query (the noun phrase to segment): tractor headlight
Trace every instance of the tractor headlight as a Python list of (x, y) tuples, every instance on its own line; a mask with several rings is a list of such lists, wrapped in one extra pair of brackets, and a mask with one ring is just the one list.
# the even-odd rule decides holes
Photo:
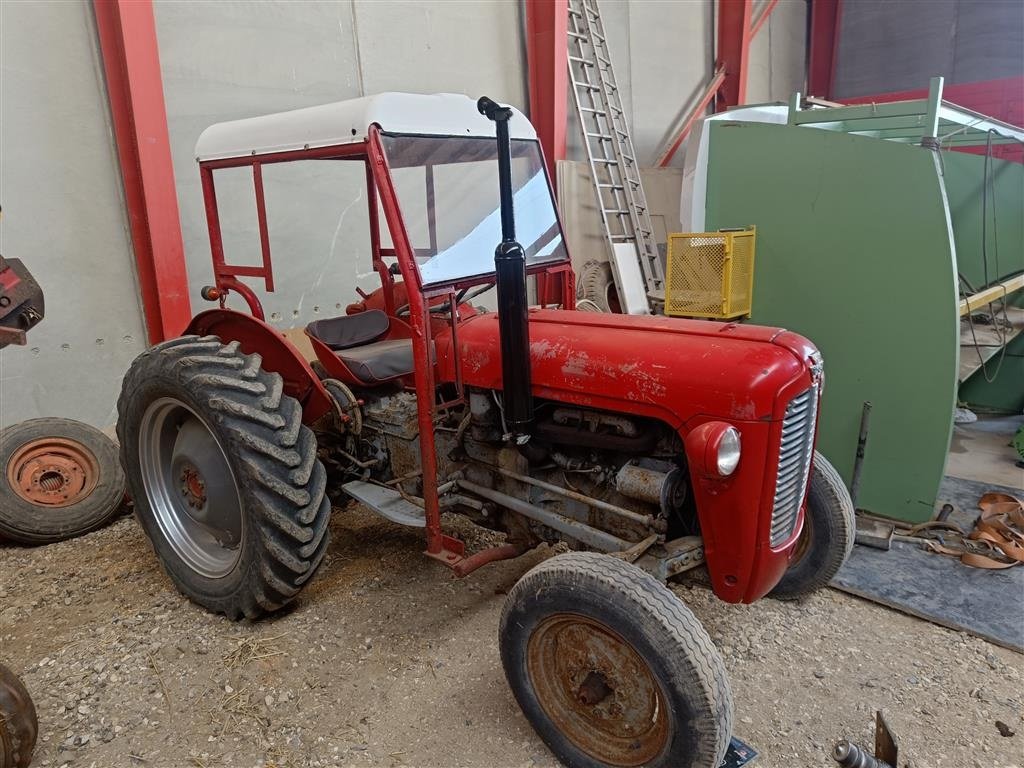
[(718, 474), (724, 477), (731, 475), (736, 469), (740, 460), (741, 448), (740, 433), (736, 428), (729, 426), (722, 434), (718, 442), (716, 462)]

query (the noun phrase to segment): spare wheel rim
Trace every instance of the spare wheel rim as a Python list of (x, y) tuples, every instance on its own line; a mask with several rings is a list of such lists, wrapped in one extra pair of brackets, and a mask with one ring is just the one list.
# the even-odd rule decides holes
[(165, 539), (182, 562), (201, 576), (212, 579), (223, 578), (233, 571), (240, 558), (244, 532), (244, 522), (238, 485), (221, 444), (207, 424), (193, 409), (175, 398), (162, 398), (150, 404), (143, 415), (139, 432), (139, 463), (147, 501), (153, 517)]
[(98, 461), (92, 451), (79, 441), (60, 437), (43, 437), (29, 441), (17, 449), (9, 459), (6, 469), (6, 477), (9, 485), (18, 497), (34, 505), (49, 508), (63, 508), (78, 503), (92, 494), (98, 483), (100, 474)]

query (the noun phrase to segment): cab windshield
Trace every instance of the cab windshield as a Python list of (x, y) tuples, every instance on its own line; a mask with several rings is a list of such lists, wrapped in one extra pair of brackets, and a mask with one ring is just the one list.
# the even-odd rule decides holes
[[(461, 137), (432, 137), (383, 134), (383, 143), (406, 229), (411, 242), (424, 287), (446, 284), (494, 274), (494, 251), (501, 238), (500, 206), (498, 180), (497, 145), (493, 138)], [(569, 260), (537, 140), (512, 139), (511, 146), (516, 238), (526, 252), (526, 267)]]

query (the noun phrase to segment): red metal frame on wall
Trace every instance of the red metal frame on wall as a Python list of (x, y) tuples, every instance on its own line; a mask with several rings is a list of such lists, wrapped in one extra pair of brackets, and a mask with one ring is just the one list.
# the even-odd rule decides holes
[(719, 0), (718, 7), (717, 61), (718, 67), (724, 71), (725, 77), (715, 95), (715, 112), (721, 111), (745, 103), (750, 42), (752, 38), (752, 16), (753, 0)]
[(154, 343), (179, 335), (191, 320), (186, 268), (172, 164), (153, 9), (151, 0), (94, 0), (93, 4), (105, 74), (109, 102), (116, 140), (149, 341)]
[(566, 146), (568, 82), (568, 0), (525, 0), (528, 60), (530, 117), (540, 139), (552, 184), (556, 181), (555, 169), (557, 161), (566, 158)]

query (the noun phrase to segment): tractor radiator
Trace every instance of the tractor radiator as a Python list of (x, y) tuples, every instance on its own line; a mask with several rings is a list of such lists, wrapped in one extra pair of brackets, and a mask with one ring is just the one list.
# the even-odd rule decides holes
[(792, 400), (787, 407), (783, 422), (771, 523), (770, 546), (776, 547), (788, 540), (792, 535), (808, 480), (812, 457), (818, 401), (818, 384), (816, 383)]

